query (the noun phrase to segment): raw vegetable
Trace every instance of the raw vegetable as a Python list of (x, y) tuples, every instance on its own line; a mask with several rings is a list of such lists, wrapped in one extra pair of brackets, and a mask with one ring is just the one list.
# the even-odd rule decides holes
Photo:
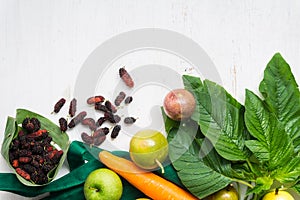
[(102, 163), (117, 173), (124, 178), (130, 183), (149, 197), (154, 200), (166, 199), (181, 200), (196, 200), (197, 198), (181, 188), (165, 179), (151, 172), (145, 171), (138, 167), (132, 162), (123, 158), (114, 155), (109, 152), (105, 151), (101, 151), (99, 154), (99, 158)]
[[(247, 186), (246, 196), (254, 200), (261, 199), (264, 194), (278, 186), (293, 189), (300, 196), (300, 122), (300, 93), (297, 84), (289, 66), (278, 52), (273, 57), (265, 69), (263, 79), (260, 84), (259, 90), (263, 98), (251, 91), (246, 89), (245, 106), (240, 103), (221, 86), (209, 80), (202, 81), (197, 77), (183, 75), (183, 81), (186, 89), (194, 94), (196, 101), (196, 109), (192, 116), (192, 120), (182, 124), (171, 119), (164, 114), (165, 124), (165, 129), (168, 134), (170, 152), (169, 157), (183, 184), (197, 197), (204, 198), (224, 188), (230, 183), (235, 182)], [(202, 180), (200, 185), (197, 180)]]

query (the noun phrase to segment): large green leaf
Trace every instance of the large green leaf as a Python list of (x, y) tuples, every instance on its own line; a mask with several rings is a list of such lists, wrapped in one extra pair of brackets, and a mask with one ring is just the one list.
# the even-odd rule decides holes
[(280, 122), (282, 122), (286, 131), (292, 139), (299, 138), (300, 136), (300, 94), (298, 86), (292, 73), (289, 65), (283, 58), (279, 53), (276, 53), (268, 64), (264, 72), (264, 78), (260, 84), (259, 89), (265, 99), (266, 103), (270, 109), (276, 116)]
[(245, 141), (247, 146), (253, 153), (261, 163), (265, 164), (269, 170), (273, 170), (280, 167), (285, 165), (289, 161), (293, 154), (293, 147), (288, 135), (287, 134), (273, 114), (268, 111), (262, 100), (252, 92), (246, 89), (246, 95), (245, 106), (246, 110), (245, 115), (245, 122), (248, 129), (251, 135), (257, 139)]
[(300, 181), (296, 183), (292, 188), (299, 194), (300, 194)]
[(231, 170), (229, 161), (221, 158), (215, 151), (216, 150), (210, 148), (208, 143), (203, 144), (205, 140), (199, 139), (195, 140), (195, 131), (197, 131), (197, 124), (190, 124), (187, 126), (182, 126), (177, 129), (172, 129), (168, 134), (168, 138), (170, 151), (169, 156), (172, 163), (174, 167), (177, 171), (179, 177), (181, 181), (189, 191), (199, 198), (203, 198), (225, 187), (232, 182), (231, 178), (230, 178), (224, 174), (229, 174)]
[(184, 76), (184, 81), (185, 87), (191, 91), (194, 95), (197, 103), (195, 112), (192, 117), (200, 126), (202, 132), (212, 143), (219, 154), (226, 159), (235, 161), (242, 160), (246, 160), (250, 154), (249, 150), (245, 146), (245, 141), (248, 137), (248, 134), (244, 126), (244, 107), (229, 94), (226, 90), (216, 83), (206, 80), (201, 85), (201, 81), (199, 78), (195, 78)]
[(288, 161), (290, 162), (285, 163), (285, 165), (277, 169), (272, 172), (272, 176), (277, 180), (282, 183), (292, 183), (298, 180), (300, 173), (300, 155), (293, 157)]

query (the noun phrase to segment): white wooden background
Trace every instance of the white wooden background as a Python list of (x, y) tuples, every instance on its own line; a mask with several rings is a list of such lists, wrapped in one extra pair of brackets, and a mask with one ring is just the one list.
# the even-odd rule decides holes
[[(93, 50), (112, 37), (127, 31), (144, 28), (157, 28), (171, 30), (189, 37), (201, 46), (213, 61), (222, 79), (223, 86), (234, 96), (243, 103), (245, 87), (255, 91), (261, 79), (264, 68), (275, 52), (280, 52), (290, 65), (298, 83), (300, 83), (300, 1), (294, 0), (242, 0), (213, 1), (207, 0), (181, 1), (177, 0), (167, 1), (152, 0), (146, 1), (131, 0), (127, 1), (121, 0), (110, 1), (100, 0), (62, 0), (0, 0), (0, 90), (1, 94), (0, 115), (0, 132), (4, 133), (5, 125), (7, 116), (14, 116), (16, 108), (23, 107), (32, 109), (51, 118), (49, 111), (57, 99), (72, 90), (79, 71), (84, 62)], [(24, 199), (16, 195), (0, 192), (0, 199)], [(1, 155), (0, 162), (0, 172), (11, 172)], [(60, 175), (67, 173), (67, 169), (63, 169)], [(3, 133), (0, 137), (2, 143)]]

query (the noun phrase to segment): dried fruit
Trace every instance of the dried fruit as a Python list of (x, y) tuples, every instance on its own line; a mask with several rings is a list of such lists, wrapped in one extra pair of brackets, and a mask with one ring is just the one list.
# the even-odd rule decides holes
[[(94, 132), (92, 136), (93, 138), (105, 135), (107, 135), (106, 128), (100, 128), (98, 129)], [(107, 129), (109, 130), (108, 127)]]
[(106, 120), (106, 117), (101, 117), (97, 120), (96, 124), (97, 126), (101, 126)]
[(33, 160), (32, 159), (31, 157), (19, 157), (19, 159), (18, 159), (20, 163), (29, 163)]
[(132, 117), (128, 117), (124, 118), (124, 123), (127, 124), (133, 124), (136, 120), (136, 118)]
[(54, 110), (53, 111), (54, 113), (58, 113), (64, 105), (66, 101), (64, 98), (61, 98), (54, 106)]
[(70, 103), (69, 110), (69, 115), (72, 117), (74, 117), (76, 113), (77, 107), (77, 100), (74, 98), (73, 98)]
[(38, 184), (44, 184), (48, 182), (48, 178), (47, 177), (43, 172), (41, 169), (39, 170), (38, 170), (31, 174), (31, 177), (32, 181)]
[(106, 100), (105, 99), (103, 96), (99, 95), (97, 96), (90, 97), (87, 99), (87, 103), (91, 105), (91, 104), (102, 103)]
[(115, 125), (117, 126), (114, 126), (111, 134), (111, 138), (113, 138), (113, 139), (117, 137), (118, 136), (121, 129), (121, 126), (119, 125)]
[(119, 75), (120, 77), (128, 87), (132, 88), (134, 86), (134, 82), (133, 80), (125, 68), (123, 67), (124, 68), (120, 68), (119, 71)]
[(67, 120), (65, 118), (61, 117), (59, 120), (59, 122), (60, 130), (64, 132), (67, 130), (68, 126)]
[(97, 127), (95, 120), (92, 118), (86, 118), (84, 119), (80, 122), (84, 125), (88, 126), (90, 129), (90, 130), (94, 131), (98, 128)]
[(100, 103), (96, 103), (94, 106), (95, 110), (103, 111), (104, 112), (108, 112), (108, 110), (106, 106)]
[(32, 117), (34, 118), (25, 118), (22, 123), (22, 129), (23, 127), (26, 131), (30, 132), (34, 132), (40, 129), (40, 121), (36, 118)]
[(30, 180), (31, 177), (30, 177), (29, 173), (28, 173), (20, 168), (16, 168), (16, 172), (25, 179), (28, 180)]
[(93, 143), (95, 146), (99, 146), (100, 145), (105, 141), (106, 137), (106, 135), (102, 135), (98, 137), (94, 137), (93, 139)]
[(105, 128), (100, 128), (100, 129), (106, 136), (109, 132), (111, 130), (107, 127), (103, 127)]
[(33, 133), (31, 133), (27, 135), (27, 139), (33, 139), (37, 141), (39, 141), (46, 138), (47, 136), (48, 138), (48, 134), (47, 130), (43, 129), (42, 129), (40, 130), (39, 130)]
[(73, 128), (74, 127), (78, 124), (86, 117), (87, 113), (88, 112), (82, 111), (73, 118), (68, 125), (69, 128)]
[(84, 132), (82, 132), (81, 135), (82, 141), (85, 142), (85, 143), (91, 145), (89, 144), (93, 144), (93, 140), (92, 136), (91, 136)]
[(121, 102), (125, 99), (126, 95), (122, 90), (117, 96), (114, 102), (115, 105), (118, 106), (122, 103)]
[(109, 101), (106, 101), (105, 104), (105, 108), (106, 106), (107, 110), (113, 113), (116, 113), (117, 111), (116, 107)]
[(128, 96), (128, 98), (127, 96), (124, 102), (126, 103), (124, 104), (128, 104), (132, 102), (133, 98), (132, 96)]
[(114, 115), (114, 114), (110, 112), (106, 112), (105, 111), (104, 116), (108, 121), (112, 123), (116, 123), (120, 122), (121, 118), (119, 115)]
[(22, 167), (22, 169), (29, 173), (30, 174), (34, 173), (36, 170), (36, 168), (30, 164), (24, 164)]
[[(56, 167), (60, 160), (63, 154), (63, 150), (58, 150), (51, 145), (52, 138), (46, 129), (39, 129), (40, 125), (37, 119), (33, 118), (25, 118), (23, 121), (22, 126), (24, 129), (20, 130), (16, 138), (12, 140), (9, 151), (9, 160), (11, 164), (15, 169), (17, 173), (25, 179), (35, 183), (36, 184), (44, 184), (48, 182), (47, 173)], [(33, 132), (31, 131), (36, 130)]]
[(19, 160), (18, 159), (14, 159), (11, 163), (14, 168), (20, 167), (19, 166)]

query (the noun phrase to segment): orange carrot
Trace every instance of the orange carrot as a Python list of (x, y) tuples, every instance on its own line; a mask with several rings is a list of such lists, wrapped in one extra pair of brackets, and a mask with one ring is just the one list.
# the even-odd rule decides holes
[(142, 169), (138, 167), (132, 162), (128, 160), (114, 155), (109, 152), (105, 151), (101, 151), (99, 154), (99, 158), (101, 162), (109, 168), (114, 171), (121, 176), (138, 189), (146, 195), (154, 200), (194, 200), (199, 199), (194, 196), (173, 183), (151, 172)]

